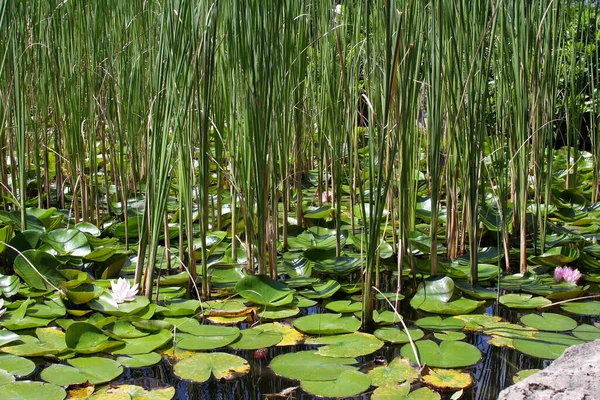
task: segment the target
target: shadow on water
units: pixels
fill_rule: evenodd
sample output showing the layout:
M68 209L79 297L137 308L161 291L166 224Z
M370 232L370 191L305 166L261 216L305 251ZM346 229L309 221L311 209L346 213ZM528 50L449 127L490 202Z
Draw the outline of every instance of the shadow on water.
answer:
M251 368L247 376L231 381L219 381L214 379L202 384L180 380L173 372L170 362L165 359L155 367L127 369L117 383L133 383L147 387L154 387L167 384L176 387L176 399L183 400L193 399L228 400L242 399L246 400L273 399L315 399L319 398L303 391L299 388L287 396L274 396L285 390L300 385L296 381L276 376L268 367L270 361L279 354L315 349L316 346L303 346L273 347L268 349L267 358L255 359L253 351L220 350L242 357L249 361ZM465 390L461 399L470 400L480 400L495 399L501 390L511 385L513 377L518 371L525 369L542 369L549 365L551 361L534 358L507 347L498 347L488 344L489 337L482 334L470 333L465 340L479 348L482 354L481 360L475 365L466 369L474 378L474 386ZM400 354L401 345L386 345L374 354L358 358L359 364L365 364L382 355L388 362ZM500 316L503 320L516 323L523 314L493 304L485 310L487 314ZM411 326L418 315L406 301L402 301L401 308L406 322ZM599 319L594 317L573 317L580 323L592 323ZM303 310L303 315L322 312L321 307L316 306ZM365 400L370 398L371 391L359 396L352 397L349 399ZM444 399L449 399L452 393L448 392L442 395ZM431 332L424 338L430 338ZM414 388L420 387L417 383Z

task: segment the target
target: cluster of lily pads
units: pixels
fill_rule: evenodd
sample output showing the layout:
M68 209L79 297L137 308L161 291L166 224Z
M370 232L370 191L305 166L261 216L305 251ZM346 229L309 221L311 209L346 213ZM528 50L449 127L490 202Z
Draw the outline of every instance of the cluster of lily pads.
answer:
M555 359L569 346L600 338L600 324L578 324L573 318L552 312L530 313L536 309L555 305L567 313L600 316L600 300L579 300L597 279L589 261L596 258L597 246L587 246L583 252L562 245L532 259L541 269L522 275L499 276L496 248L482 248L480 255L479 285L469 285L468 258L440 262L442 275L427 277L426 266L417 266L422 280L408 302L422 317L411 323L394 310L381 305L374 315L376 329L371 333L361 331L361 288L355 276L363 263L357 250L364 239L345 230L340 236L347 252L335 258L336 231L321 227L291 230L290 251L283 254L278 267L280 281L261 275L246 275L240 259L233 263L224 232L215 232L208 240L214 300L202 302L191 297L187 290L188 273L167 274L167 268L157 277L152 300L139 294L129 278L135 258L120 240L122 221L101 230L87 222L64 228L64 214L57 210L29 209L29 230L15 231L16 213L0 213L0 253L6 258L5 275L0 276L0 352L0 398L36 398L40 392L46 399L61 399L74 390L83 390L92 398L106 398L112 394L137 398L151 393L138 385L105 385L118 379L126 368L148 367L167 359L180 379L202 383L211 379L234 380L250 373L250 361L237 355L242 351L257 351L256 357L265 357L264 348L304 345L306 350L281 354L267 361L276 375L300 382L301 389L316 396L347 397L370 391L374 399L397 398L436 399L441 391L459 391L474 384L467 368L479 362L482 352L468 341L468 333L483 334L492 345L513 348L532 357ZM384 346L399 346L400 356L368 371L360 367L362 358L378 352ZM497 299L502 306L525 313L517 324L484 313L486 308ZM553 268L573 258L575 250L578 257L588 254L583 276L573 268ZM173 386L152 390L152 398L171 398L176 394ZM412 236L416 249L426 248L426 238L416 234ZM403 300L403 294L379 293L378 299ZM388 244L382 241L381 260L392 255ZM38 372L42 382L25 381L34 371ZM585 279L586 285L577 285L578 279Z

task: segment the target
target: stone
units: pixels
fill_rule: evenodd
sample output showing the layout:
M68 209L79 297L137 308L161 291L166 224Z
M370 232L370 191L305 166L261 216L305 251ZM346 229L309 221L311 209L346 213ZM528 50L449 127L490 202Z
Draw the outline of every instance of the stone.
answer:
M596 400L600 399L600 339L592 342L568 348L562 355L543 370L503 390L497 400Z

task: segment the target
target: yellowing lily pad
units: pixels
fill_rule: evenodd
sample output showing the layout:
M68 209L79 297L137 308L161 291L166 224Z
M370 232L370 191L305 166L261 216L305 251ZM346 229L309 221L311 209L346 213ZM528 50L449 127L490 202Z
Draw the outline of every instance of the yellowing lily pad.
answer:
M376 337L370 334L358 332L353 333L315 338L306 340L305 344L320 344L325 346L318 348L317 353L323 356L330 357L357 357L370 354L378 350L383 346L383 342Z
M142 387L134 385L109 385L99 390L90 397L91 400L117 400L121 399L134 400L170 400L175 396L176 392L175 388L171 386L151 389L153 390L147 390Z
M235 341L230 344L230 347L237 349L252 350L274 346L282 340L282 336L280 333L273 331L268 331L251 328L252 329L247 329L241 330L241 334Z
M173 369L175 374L182 379L198 382L205 382L212 376L219 380L222 379L231 380L244 375L248 373L250 369L248 362L242 358L231 354L215 352L217 353L200 353L183 359L176 364Z
M368 372L368 374L371 378L372 384L374 386L383 386L398 383L408 382L409 384L416 380L419 376L418 371L410 364L409 360L401 357L397 357L386 366L377 367Z
M458 390L470 387L473 383L472 377L469 373L465 373L459 370L453 369L432 368L427 375L422 376L422 381L428 386L441 390Z
M272 331L280 333L282 336L282 340L275 346L293 346L304 342L305 335L298 331L290 325L284 324L277 322L268 323L255 326L254 329L264 331Z
M542 370L538 369L525 369L527 370L522 370L517 372L513 377L512 379L513 383L516 383Z
M341 398L355 396L367 390L371 384L371 379L367 375L357 371L352 371L351 370L342 372L335 380L319 381L302 380L301 385L302 389L307 392L322 397L334 397Z
M501 321L501 318L497 316L492 316L484 314L472 314L468 315L458 315L451 318L459 319L464 322L464 331L479 332L483 331L484 327L491 324Z
M376 389L371 396L371 400L440 400L440 395L428 388L420 388L410 393L410 384L395 385L389 384L390 385L381 386Z

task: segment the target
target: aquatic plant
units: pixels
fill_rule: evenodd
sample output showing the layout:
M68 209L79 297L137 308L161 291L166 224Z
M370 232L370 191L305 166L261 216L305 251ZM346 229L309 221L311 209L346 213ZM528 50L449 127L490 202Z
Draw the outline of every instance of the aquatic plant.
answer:
M6 308L4 306L4 299L0 299L0 317L2 317L2 315L6 312Z
M583 275L581 273L578 269L574 269L571 267L565 266L559 267L554 270L554 279L558 284L562 281L572 283L577 283L581 279Z

